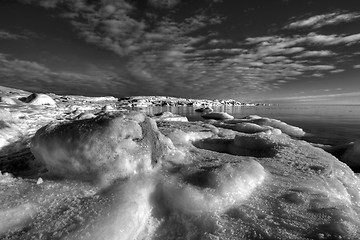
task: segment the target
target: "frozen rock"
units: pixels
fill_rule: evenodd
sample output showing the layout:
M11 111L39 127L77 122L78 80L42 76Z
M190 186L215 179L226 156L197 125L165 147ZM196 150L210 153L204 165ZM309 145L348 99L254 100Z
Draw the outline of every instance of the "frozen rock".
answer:
M235 118L227 113L223 112L213 112L211 113L203 114L202 117L206 119L225 120L228 119L232 119Z
M24 102L33 105L43 105L56 106L56 102L49 96L45 94L40 94L34 93L26 97L18 99Z
M156 114L155 115L154 119L157 121L171 121L184 122L188 122L188 121L187 117L185 117L171 113L172 112L165 111L167 112L163 112Z
M44 164L51 174L62 176L67 178L78 179L92 182L101 185L106 185L117 179L121 179L129 177L140 172L145 172L150 171L161 163L162 160L169 155L173 154L173 147L172 142L158 131L156 124L152 119L138 116L140 114L129 114L117 116L106 115L95 118L82 120L59 124L50 124L39 129L32 140L31 149L36 159Z

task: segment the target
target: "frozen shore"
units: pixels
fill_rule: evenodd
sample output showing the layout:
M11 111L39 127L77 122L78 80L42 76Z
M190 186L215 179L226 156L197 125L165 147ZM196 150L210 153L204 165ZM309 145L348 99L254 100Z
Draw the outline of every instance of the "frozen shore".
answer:
M360 235L360 180L349 167L329 153L304 141L298 140L305 132L299 128L274 119L252 116L240 119L209 119L203 122L188 122L183 118L167 113L157 116L150 116L117 108L113 103L114 99L73 99L55 98L56 105L31 105L31 101L1 104L0 157L0 239L358 239ZM344 150L352 160L357 157L358 144L353 144Z

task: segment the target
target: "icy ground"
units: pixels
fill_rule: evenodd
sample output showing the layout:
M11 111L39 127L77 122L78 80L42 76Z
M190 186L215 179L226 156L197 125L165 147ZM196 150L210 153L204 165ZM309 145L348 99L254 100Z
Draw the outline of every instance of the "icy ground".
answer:
M162 116L148 117L141 113L129 112L89 101L52 106L30 106L26 104L9 105L1 104L0 139L0 239L204 239L360 239L360 181L350 168L332 155L322 150L296 138L305 134L301 129L273 119L251 116L243 119L221 120L208 120L204 122L187 122L180 118L167 113ZM357 145L352 145L346 156L353 159L358 157Z

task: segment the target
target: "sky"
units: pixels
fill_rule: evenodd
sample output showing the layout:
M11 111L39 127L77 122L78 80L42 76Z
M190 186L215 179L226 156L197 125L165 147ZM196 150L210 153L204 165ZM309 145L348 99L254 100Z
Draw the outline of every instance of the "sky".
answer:
M354 0L96 0L0 0L0 85L18 88L34 92L48 92L92 96L112 95L118 97L140 95L160 95L189 98L232 99L247 102L278 102L348 104L360 104L360 14L360 1Z

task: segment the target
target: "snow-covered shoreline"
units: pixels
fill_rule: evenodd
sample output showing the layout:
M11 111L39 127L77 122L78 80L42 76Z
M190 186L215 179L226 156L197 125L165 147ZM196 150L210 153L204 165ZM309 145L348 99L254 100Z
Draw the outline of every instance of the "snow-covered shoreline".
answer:
M222 114L213 113L209 119L202 122L188 122L182 117L169 113L151 116L118 108L117 99L107 98L83 98L53 97L55 104L31 105L33 98L26 102L1 103L0 154L0 239L215 239L357 239L360 235L360 180L349 167L327 152L297 138L306 133L301 129L278 120L257 116L249 116L241 119L219 118ZM343 150L353 159L357 157L357 144ZM24 93L12 93L5 96L27 97Z

